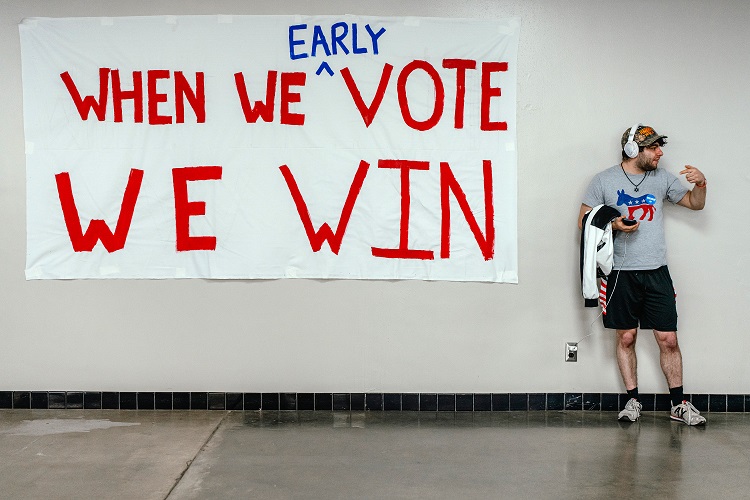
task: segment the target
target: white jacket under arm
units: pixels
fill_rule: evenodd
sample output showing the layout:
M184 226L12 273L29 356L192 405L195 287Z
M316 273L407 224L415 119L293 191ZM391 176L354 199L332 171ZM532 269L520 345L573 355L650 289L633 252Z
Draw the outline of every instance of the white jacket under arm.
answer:
M599 290L597 279L597 271L599 268L604 275L609 275L613 268L614 246L614 232L611 226L611 221L622 215L617 209L607 205L597 205L584 215L582 222L581 247L581 269L582 291L586 307L594 307L598 304Z

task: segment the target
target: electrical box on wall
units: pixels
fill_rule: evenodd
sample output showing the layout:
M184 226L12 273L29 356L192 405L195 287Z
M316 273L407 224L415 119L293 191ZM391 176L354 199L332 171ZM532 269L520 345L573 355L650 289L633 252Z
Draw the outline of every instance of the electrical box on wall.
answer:
M567 362L577 362L578 348L578 344L575 342L567 342L565 346L565 351L566 355L565 360Z

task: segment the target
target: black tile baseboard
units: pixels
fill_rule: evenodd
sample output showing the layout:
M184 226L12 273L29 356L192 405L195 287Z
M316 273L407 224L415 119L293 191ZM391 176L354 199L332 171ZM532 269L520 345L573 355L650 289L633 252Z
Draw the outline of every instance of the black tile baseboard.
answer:
M0 391L0 409L95 409L150 410L326 411L412 411L445 412L571 411L619 411L628 399L627 394L609 393L332 393L292 393L152 392L40 391ZM685 396L702 412L750 412L750 394L696 394ZM670 406L669 394L642 394L640 398L644 411L668 411Z

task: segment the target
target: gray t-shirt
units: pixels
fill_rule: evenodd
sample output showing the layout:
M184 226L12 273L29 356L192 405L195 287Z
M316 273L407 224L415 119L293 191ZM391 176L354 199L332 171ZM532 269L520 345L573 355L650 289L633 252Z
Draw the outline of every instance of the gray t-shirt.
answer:
M667 264L666 253L666 244L663 221L663 203L665 199L674 204L681 200L688 191L676 176L661 168L639 175L625 174L620 165L616 165L596 175L586 190L583 200L584 204L593 207L600 204L616 207L624 216L638 220L641 226L626 238L620 233L615 239L614 263L615 269L632 270L647 270L656 269ZM637 193L633 184L638 186Z

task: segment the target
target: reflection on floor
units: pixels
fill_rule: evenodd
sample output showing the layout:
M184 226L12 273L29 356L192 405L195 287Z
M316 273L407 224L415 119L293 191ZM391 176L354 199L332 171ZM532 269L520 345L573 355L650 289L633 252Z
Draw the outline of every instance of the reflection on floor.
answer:
M750 413L709 413L706 427L690 427L671 421L665 412L645 412L637 423L621 424L611 412L297 412L0 410L0 498L216 499L221 498L500 498L747 498L750 485Z

